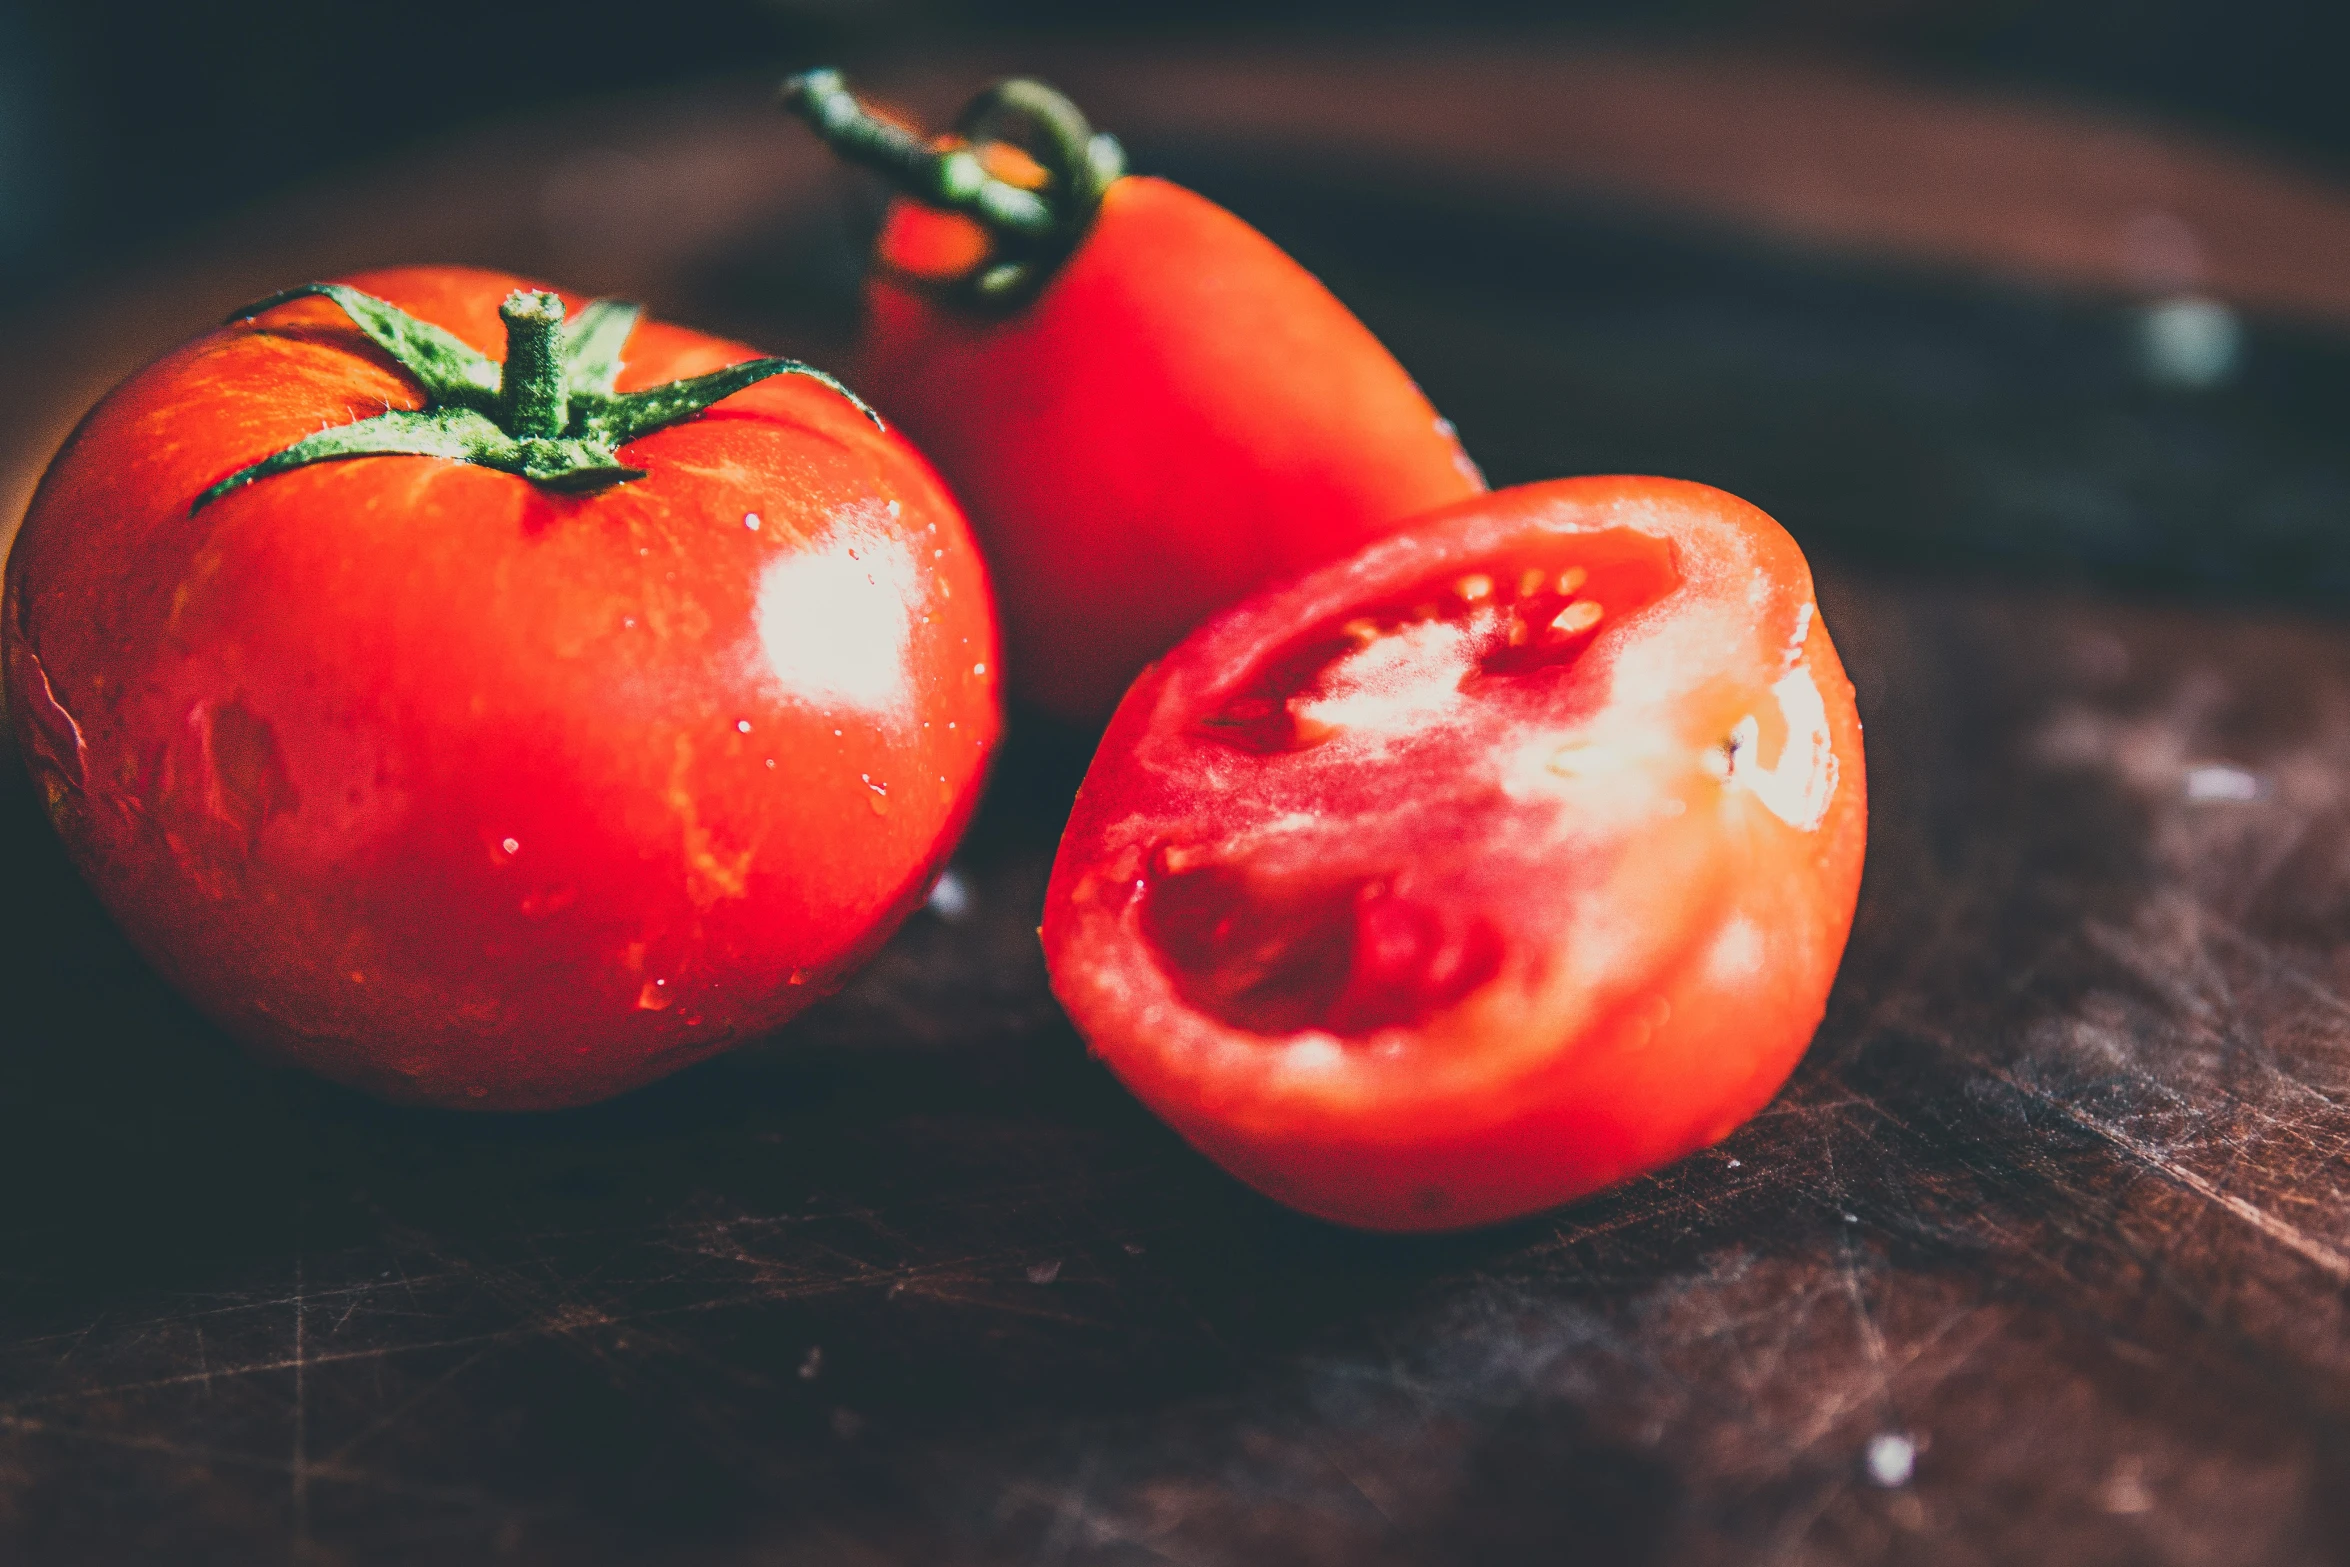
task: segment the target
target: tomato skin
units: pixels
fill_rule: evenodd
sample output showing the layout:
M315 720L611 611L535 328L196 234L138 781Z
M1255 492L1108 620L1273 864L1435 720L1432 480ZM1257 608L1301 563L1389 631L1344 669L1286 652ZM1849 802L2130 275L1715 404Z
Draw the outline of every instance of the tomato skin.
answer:
M1002 321L972 316L876 269L857 385L922 446L969 510L996 577L1014 693L1065 719L1099 722L1143 664L1173 645L1197 620L1265 584L1351 552L1404 518L1484 490L1451 430L1384 347L1320 282L1244 221L1187 189L1150 177L1124 177L1109 185L1091 231L1039 296ZM967 221L899 201L880 245L883 261L929 273L977 231Z
M396 1101L485 1109L541 1109L589 1102L646 1082L782 1021L834 987L918 902L973 806L998 728L997 655L987 579L961 514L922 458L831 390L800 377L768 380L621 450L648 477L588 494L558 494L488 468L404 455L321 463L251 484L190 515L191 499L224 476L323 426L420 402L419 391L328 302L310 298L198 338L132 378L92 411L49 469L10 557L1 630L16 733L71 853L130 938L198 1006L252 1047ZM410 267L348 280L498 357L501 300L519 280L467 269ZM648 321L629 340L622 392L753 358L740 346Z
M1507 1220L1620 1182L1720 1139L1764 1104L1792 1070L1820 1020L1857 900L1867 817L1859 722L1799 550L1762 512L1707 486L1645 478L1590 478L1513 488L1445 509L1344 561L1263 593L1203 626L1134 685L1112 721L1076 803L1049 885L1043 938L1056 992L1098 1056L1186 1139L1247 1184L1311 1215L1376 1231L1449 1229ZM1335 690L1420 708L1384 731L1374 703L1362 728L1284 750L1220 740L1260 673L1331 625L1366 626L1365 605L1407 602L1451 581L1489 592L1504 567L1589 561L1605 615L1552 671L1419 677L1381 650L1447 647L1404 615L1359 655L1390 678L1346 688L1343 663L1305 679L1302 711L1330 715ZM1198 952L1229 950L1241 979L1206 977Z

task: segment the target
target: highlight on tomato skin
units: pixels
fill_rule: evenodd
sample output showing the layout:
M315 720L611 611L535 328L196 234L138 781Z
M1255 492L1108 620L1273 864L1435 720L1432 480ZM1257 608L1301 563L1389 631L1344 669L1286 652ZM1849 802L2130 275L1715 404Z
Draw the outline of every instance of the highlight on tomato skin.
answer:
M1439 1230L1499 1222L1598 1191L1721 1139L1776 1093L1818 1027L1854 913L1865 847L1866 791L1859 720L1800 550L1768 516L1719 490L1680 481L1612 476L1522 486L1439 510L1347 560L1267 591L1209 621L1139 679L1117 711L1079 795L1052 873L1042 934L1055 990L1097 1056L1186 1139L1245 1183L1310 1215L1371 1230Z

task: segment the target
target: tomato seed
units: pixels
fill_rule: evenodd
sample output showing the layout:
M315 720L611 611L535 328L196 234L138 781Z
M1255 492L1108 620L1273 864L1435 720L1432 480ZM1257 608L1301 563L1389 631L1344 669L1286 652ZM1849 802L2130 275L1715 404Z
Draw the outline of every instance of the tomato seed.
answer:
M1551 623L1551 629L1570 636L1589 629L1600 621L1604 612L1600 604L1592 600L1581 600L1566 606Z

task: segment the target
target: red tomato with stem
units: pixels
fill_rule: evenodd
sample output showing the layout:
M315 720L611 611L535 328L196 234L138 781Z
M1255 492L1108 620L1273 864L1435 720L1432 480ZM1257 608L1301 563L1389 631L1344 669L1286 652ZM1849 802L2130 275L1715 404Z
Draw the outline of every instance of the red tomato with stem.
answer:
M985 573L959 511L923 459L828 380L603 301L579 308L490 272L420 267L301 290L172 353L115 391L87 417L49 469L9 560L4 618L8 708L65 843L132 941L201 1008L257 1049L396 1100L495 1110L573 1105L623 1091L779 1023L837 984L921 898L973 806L999 725L995 635Z
M1429 1230L1503 1221L1627 1179L1721 1138L1755 1112L1787 1077L1819 1022L1856 905L1867 814L1860 727L1801 552L1764 513L1707 486L1647 478L1589 478L1512 488L1443 510L1343 562L1257 596L1204 625L1135 684L1114 717L1076 802L1050 881L1043 937L1056 991L1097 1055L1186 1139L1250 1185L1311 1215L1376 1230Z
M827 70L787 83L785 97L842 154L883 170L901 190L878 248L859 360L859 383L927 452L970 511L996 576L1014 693L1063 718L1098 722L1137 672L1203 617L1265 584L1351 552L1401 519L1484 490L1449 426L1373 334L1316 279L1253 228L1216 204L1165 180L1124 176L1116 142L1095 133L1068 100L1032 81L1001 82L970 107L955 136L935 146L869 116Z

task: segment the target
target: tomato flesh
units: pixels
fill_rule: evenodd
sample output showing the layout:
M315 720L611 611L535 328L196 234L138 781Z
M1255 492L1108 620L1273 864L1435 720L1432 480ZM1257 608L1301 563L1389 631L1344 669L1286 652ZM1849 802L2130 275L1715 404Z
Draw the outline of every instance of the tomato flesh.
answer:
M1138 682L1119 710L1081 793L1053 875L1043 933L1057 991L1098 1054L1185 1136L1251 1184L1308 1212L1377 1229L1445 1228L1509 1218L1629 1177L1724 1135L1777 1090L1819 1021L1856 900L1866 812L1857 718L1799 551L1762 513L1707 487L1644 478L1532 485L1447 508L1349 560L1262 595L1204 626Z

